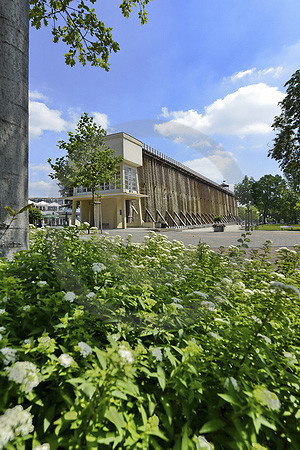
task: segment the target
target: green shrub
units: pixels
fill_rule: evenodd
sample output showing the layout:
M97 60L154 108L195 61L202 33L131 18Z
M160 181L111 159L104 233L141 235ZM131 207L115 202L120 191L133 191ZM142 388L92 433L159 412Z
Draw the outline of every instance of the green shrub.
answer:
M62 230L42 229L32 230L30 251L19 252L11 263L0 259L0 448L34 448L46 443L51 449L112 449L212 449L270 449L299 448L299 422L300 416L299 381L299 247L278 249L276 267L270 260L270 241L259 251L253 251L245 257L248 234L243 235L236 246L214 252L204 243L186 248L180 241L169 241L163 236L150 232L142 245L132 243L130 235L124 242L120 237L98 236L83 241L76 228L70 227Z

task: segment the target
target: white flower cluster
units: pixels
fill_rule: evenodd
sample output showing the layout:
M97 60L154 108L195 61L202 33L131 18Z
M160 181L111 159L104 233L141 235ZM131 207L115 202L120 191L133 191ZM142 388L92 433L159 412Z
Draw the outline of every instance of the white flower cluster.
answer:
M64 353L60 355L58 359L60 364L64 367L67 368L71 366L74 362L74 360L71 355L67 354L68 353Z
M204 436L200 435L197 438L196 445L196 449L199 450L213 450L214 447L210 444Z
M256 335L260 337L267 343L270 344L272 343L271 339L266 336L259 333Z
M46 285L48 283L45 281L38 281L37 284L38 286L42 287Z
M71 303L73 302L76 296L75 293L74 293L70 291L69 290L66 294L65 292L65 296L64 296L66 301L69 301Z
M0 309L0 314L3 314L7 311L5 309Z
M254 390L254 396L255 398L260 404L265 405L270 409L273 410L279 410L280 408L280 402L276 394L266 389L265 387L261 386L257 386Z
M106 268L106 266L104 264L100 263L93 263L92 268L93 271L97 273L98 273L105 270Z
M295 292L300 299L300 290L295 287L292 285L288 285L278 281L272 281L270 284L270 288L276 289L280 289L286 291L291 290Z
M92 349L87 343L81 341L81 342L78 343L78 347L80 348L80 352L83 357L85 357L92 353L93 350Z
M14 366L7 369L9 379L17 383L22 385L24 392L27 393L31 392L33 388L37 386L39 383L38 371L37 367L33 363L26 361L19 361L14 364Z
M7 410L4 415L0 416L0 449L3 449L9 441L12 441L16 436L20 435L25 436L32 432L34 428L32 424L32 418L31 414L27 411L23 409L22 405L18 405L13 408Z
M216 308L214 303L209 301L202 301L201 304L203 306L210 311L216 311Z
M48 336L43 336L39 338L38 339L39 343L44 346L47 347L48 347L51 342L51 338Z
M229 377L231 378L226 378L224 385L227 389L228 387L229 389L230 383L236 391L239 391L240 389L238 385L237 380L233 377Z
M93 293L95 292L91 292L86 295L86 296L88 299L93 297L97 294Z
M47 443L45 443L34 447L33 450L50 450L50 445Z
M210 335L214 338L218 340L221 340L223 338L221 337L217 334L213 332L209 332Z
M119 354L121 358L121 363L124 364L128 363L131 364L134 362L134 358L130 350L128 350L125 346L121 345L118 351Z
M151 349L152 356L158 361L162 361L163 359L163 355L161 349L158 347L156 347Z
M4 360L3 361L5 365L9 365L11 363L16 361L16 356L17 350L14 349L9 347L5 347L0 350L4 358Z

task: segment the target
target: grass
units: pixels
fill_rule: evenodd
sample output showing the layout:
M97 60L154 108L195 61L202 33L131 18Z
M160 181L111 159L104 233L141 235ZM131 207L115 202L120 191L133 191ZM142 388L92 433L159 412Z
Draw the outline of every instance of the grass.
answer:
M289 229L288 228L283 230L288 231L300 231L300 224L293 224L289 225L279 224L266 224L262 225L257 226L257 230L268 231L282 231L280 227L283 226L289 226L294 227Z

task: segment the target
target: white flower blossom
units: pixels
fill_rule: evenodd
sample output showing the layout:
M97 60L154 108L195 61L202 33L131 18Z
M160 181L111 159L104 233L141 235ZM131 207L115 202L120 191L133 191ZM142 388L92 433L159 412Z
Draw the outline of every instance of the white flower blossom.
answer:
M18 405L13 408L7 409L4 415L0 416L0 449L3 449L9 441L13 441L14 437L20 435L25 436L32 432L34 428L32 424L32 415L20 405Z
M205 437L201 435L200 434L197 438L196 445L196 449L199 450L213 450L213 446L209 443Z
M30 339L24 339L23 344L24 345L30 345Z
M297 364L297 359L295 355L292 353L288 352L284 352L284 357L288 359L288 363L291 365L295 364L296 362Z
M219 340L223 339L217 334L213 332L208 333L213 337L218 340Z
M43 443L45 444L38 445L33 448L33 450L50 450L50 445L47 443Z
M42 344L44 346L48 346L50 344L51 340L49 336L42 336L42 337L38 339L41 345Z
M177 303L178 304L182 303L182 300L178 298L174 297L172 297L173 303Z
M163 355L161 349L158 347L156 347L151 349L152 356L158 361L162 361L163 359Z
M85 357L92 353L93 350L92 349L87 343L81 341L81 342L78 343L78 347L80 348L80 352L83 357Z
M120 334L118 333L113 333L115 334L111 334L109 337L110 339L116 342L117 341L120 339Z
M71 355L67 354L68 353L64 353L60 355L58 359L60 364L64 367L67 368L71 366L73 364L74 360Z
M91 298L95 296L96 294L93 292L91 292L86 295L87 298Z
M134 358L130 350L129 350L124 346L123 345L119 348L118 352L121 358L121 363L124 364L128 363L131 364L134 362Z
M4 309L0 309L0 314L2 314L6 313L6 310Z
M93 263L92 268L93 271L97 273L98 273L105 270L106 268L106 266L104 264L100 263Z
M37 285L41 287L46 285L48 283L45 281L39 281L38 280Z
M245 284L241 281L236 282L233 286L233 288L242 289L244 290L245 288Z
M262 323L261 319L258 318L254 315L252 315L251 318L256 322L260 324Z
M27 393L31 392L33 388L37 386L39 383L38 371L37 367L32 363L27 361L17 362L11 367L7 370L9 379L17 383L22 385L24 392Z
M30 310L31 306L29 305L25 305L22 309L25 311Z
M209 301L202 301L201 304L202 305L207 309L210 311L216 311L216 308L214 303Z
M7 365L11 363L16 361L16 356L17 350L14 349L9 347L5 347L0 350L2 354L4 357L4 361L3 361L5 365Z
M267 343L270 344L272 343L271 339L266 336L259 333L256 335L260 337Z
M172 304L171 302L171 305L177 307L179 309L183 308L183 305L182 305L178 303L173 302Z
M4 326L0 326L0 332L4 332L6 329Z
M73 302L76 296L75 293L74 293L70 291L69 290L66 294L65 292L65 300L70 302L71 303Z
M240 389L238 385L237 380L233 377L229 377L231 378L226 378L224 385L227 389L228 387L229 389L230 383L236 391L239 391Z
M8 299L7 296L4 296L2 300L3 303L6 303Z
M266 389L265 387L261 386L257 386L254 390L254 397L260 404L265 405L270 409L273 410L279 410L280 408L280 402L276 394Z
M196 295L203 298L207 298L208 296L208 294L206 293L204 293L200 291L195 291L191 294Z

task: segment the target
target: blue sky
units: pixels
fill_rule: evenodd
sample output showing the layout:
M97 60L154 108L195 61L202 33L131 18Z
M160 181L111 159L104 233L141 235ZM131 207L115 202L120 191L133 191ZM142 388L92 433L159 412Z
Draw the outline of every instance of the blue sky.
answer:
M99 68L77 65L72 68L65 66L63 55L67 50L64 44L52 44L50 29L30 30L30 183L29 188L30 196L57 196L57 186L48 176L50 169L46 159L64 156L56 146L58 140L67 138L67 130L73 130L82 113L87 112L110 133L124 131L170 156L217 182L225 180L231 185L240 181L245 174L257 179L266 174L280 173L277 162L266 156L274 138L271 126L275 115L281 113L277 103L284 98L284 84L299 67L300 55L299 0L153 0L148 7L148 24L140 26L135 10L129 20L122 17L117 0L97 0L95 7L99 17L107 26L111 26L114 39L119 42L121 50L110 58L111 69L108 73Z

